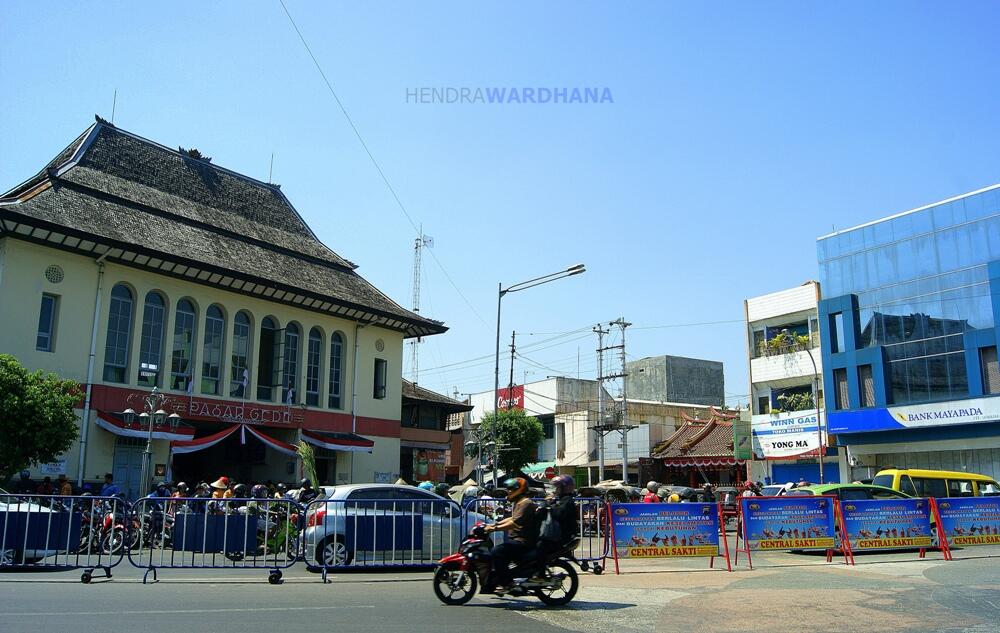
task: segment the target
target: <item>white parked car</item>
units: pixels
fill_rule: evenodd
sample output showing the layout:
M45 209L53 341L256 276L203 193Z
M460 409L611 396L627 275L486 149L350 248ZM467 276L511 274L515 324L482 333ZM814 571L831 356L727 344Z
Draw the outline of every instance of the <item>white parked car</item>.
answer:
M54 511L48 507L29 501L31 495L19 496L13 495L0 488L0 516L4 517L0 530L0 567L4 567L35 563L44 558L67 552L65 549L26 549L22 547L26 540L24 531L34 525L51 525L50 516Z
M311 566L380 565L430 565L457 550L467 527L485 518L476 513L469 513L468 523L463 523L462 509L453 501L411 486L388 484L354 484L322 487L320 499L308 504L304 537L306 562Z

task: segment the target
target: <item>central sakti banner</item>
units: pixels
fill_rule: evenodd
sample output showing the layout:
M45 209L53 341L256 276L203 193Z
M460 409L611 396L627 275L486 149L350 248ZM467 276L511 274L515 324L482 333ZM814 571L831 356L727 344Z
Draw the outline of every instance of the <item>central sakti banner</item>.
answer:
M810 549L829 550L836 547L834 498L821 496L784 496L780 497L741 497L742 527L746 546L751 550L780 550L787 549L806 550Z
M944 498L936 500L941 526L938 534L943 534L949 543L956 546L993 545L1000 544L1000 497L968 497L966 498Z
M611 504L612 530L616 555L621 558L699 557L714 557L720 555L720 530L718 505L714 503L641 503L637 504Z
M905 548L926 548L932 545L930 501L922 498L843 501L841 506L844 523L852 550L863 550Z

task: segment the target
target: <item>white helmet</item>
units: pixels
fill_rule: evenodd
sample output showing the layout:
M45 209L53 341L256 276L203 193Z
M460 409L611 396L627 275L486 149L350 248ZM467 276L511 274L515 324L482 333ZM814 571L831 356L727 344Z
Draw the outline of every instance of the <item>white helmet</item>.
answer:
M649 492L656 493L659 487L659 484L655 481L649 481L647 484L646 488Z

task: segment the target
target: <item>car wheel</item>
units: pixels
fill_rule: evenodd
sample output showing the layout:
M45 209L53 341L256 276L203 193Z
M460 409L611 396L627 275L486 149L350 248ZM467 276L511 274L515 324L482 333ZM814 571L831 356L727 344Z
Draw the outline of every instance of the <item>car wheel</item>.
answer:
M330 536L325 539L317 546L316 553L316 560L319 565L325 567L340 567L349 565L352 560L352 556L342 538L335 536Z

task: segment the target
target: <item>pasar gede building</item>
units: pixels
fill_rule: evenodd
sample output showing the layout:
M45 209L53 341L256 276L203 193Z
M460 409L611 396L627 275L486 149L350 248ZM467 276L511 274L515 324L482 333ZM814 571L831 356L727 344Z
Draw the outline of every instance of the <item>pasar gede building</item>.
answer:
M0 350L14 355L29 368L55 372L84 384L87 393L80 403L80 440L57 463L41 465L33 474L65 472L79 482L97 481L108 471L132 494L139 490L139 469L148 431L122 414L129 408L142 411L141 397L155 388L169 396L164 410L180 415L181 425L155 429L153 445L154 478L193 481L227 475L242 481L294 481L301 471L294 446L301 440L314 445L321 483L393 481L400 475L401 349L406 338L444 333L444 325L402 308L358 274L355 266L321 242L279 187L221 167L195 151L175 150L98 120L38 172L0 197Z

